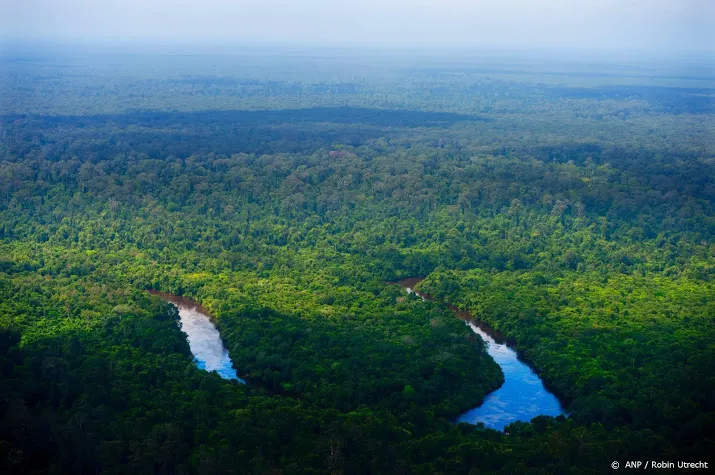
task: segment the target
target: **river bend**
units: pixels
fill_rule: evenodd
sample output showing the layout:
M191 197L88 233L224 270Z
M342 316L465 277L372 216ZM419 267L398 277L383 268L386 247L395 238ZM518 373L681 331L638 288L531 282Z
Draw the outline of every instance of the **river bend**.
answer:
M566 414L557 397L547 390L538 375L526 364L519 360L517 353L505 340L503 336L482 322L475 320L469 312L462 311L452 306L448 306L459 318L465 321L472 331L480 336L486 343L488 353L501 368L505 378L504 385L486 396L482 404L459 415L455 421L476 424L482 422L486 427L501 430L507 425L516 421L529 421L538 415L555 416ZM424 300L434 300L428 295L418 293L414 291L414 286L423 279L419 278L411 278L395 282L409 293L414 293Z

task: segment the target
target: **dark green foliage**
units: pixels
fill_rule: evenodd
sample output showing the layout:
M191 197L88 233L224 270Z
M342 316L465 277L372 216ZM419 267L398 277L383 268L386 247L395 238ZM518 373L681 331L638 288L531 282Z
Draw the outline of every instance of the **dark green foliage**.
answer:
M91 71L83 61L67 56L64 63L4 62L0 92L0 300L0 471L19 473L603 473L613 460L707 460L715 447L714 286L715 147L711 87L706 78L680 78L685 87L674 87L666 76L600 72L546 73L444 66L415 68L379 64L379 74L318 58L321 74L300 61L226 60L224 72L199 57L178 61L140 57L96 60ZM513 424L502 433L448 421L478 403L503 380L480 340L441 305L410 296L385 281L427 275L420 288L441 300L466 308L505 334L564 401L570 416ZM210 310L246 387L195 368L174 308L147 293L150 288L195 298Z

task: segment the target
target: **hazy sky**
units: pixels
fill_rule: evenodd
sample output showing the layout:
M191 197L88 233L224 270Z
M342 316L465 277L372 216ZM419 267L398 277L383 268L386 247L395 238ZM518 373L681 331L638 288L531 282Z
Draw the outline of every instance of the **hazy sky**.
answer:
M148 39L165 41L192 40L307 44L421 46L463 45L550 47L684 51L689 50L715 50L715 0L292 0L0 0L0 36L15 38L101 39L120 40Z

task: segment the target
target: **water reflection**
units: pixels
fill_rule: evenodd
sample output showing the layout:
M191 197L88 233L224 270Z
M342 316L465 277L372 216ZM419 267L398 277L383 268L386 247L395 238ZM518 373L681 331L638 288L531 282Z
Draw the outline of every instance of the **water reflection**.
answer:
M503 335L481 322L474 320L471 315L452 306L448 306L459 318L465 321L472 331L480 336L486 343L488 353L501 368L505 378L504 384L498 389L487 395L481 405L462 414L457 418L457 422L465 422L473 424L482 423L488 428L503 430L505 426L516 421L527 422L540 415L555 416L566 414L556 397L545 388L543 382L529 366L519 360L516 351L510 347ZM414 293L424 300L434 300L428 295L415 292L414 287L422 278L412 278L396 282L409 293Z
M158 295L178 308L182 329L187 335L190 348L197 366L207 371L216 371L223 379L236 380L245 384L245 381L238 376L229 355L228 351L224 346L218 330L210 319L206 310L194 301L182 297L160 292L151 291L152 294Z
M457 422L465 422L476 424L480 422L484 423L486 427L501 430L507 425L516 421L529 421L538 415L557 416L564 414L564 410L556 397L546 390L542 381L529 366L518 360L517 353L505 343L497 343L493 338L474 323L470 321L466 324L487 343L487 352L500 366L505 378L504 384L498 389L488 395L480 406L464 413L457 418Z

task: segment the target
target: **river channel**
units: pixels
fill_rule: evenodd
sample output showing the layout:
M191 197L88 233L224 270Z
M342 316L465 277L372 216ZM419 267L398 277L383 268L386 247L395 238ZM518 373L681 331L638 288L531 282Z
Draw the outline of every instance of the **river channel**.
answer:
M482 322L475 319L469 313L448 305L449 308L486 342L488 353L501 368L505 378L504 385L486 396L482 404L461 414L456 418L456 422L465 422L473 424L482 423L488 428L503 430L506 425L516 421L528 421L539 415L555 416L566 414L558 399L546 389L541 379L528 365L520 361L516 352L501 334ZM222 378L246 383L237 374L232 361L216 327L205 309L192 300L163 292L151 291L153 295L158 295L178 308L182 329L187 335L190 348L197 366L208 371L216 371ZM395 282L409 293L414 293L424 300L434 300L428 295L415 292L414 287L423 278L410 278Z
M502 335L485 324L473 318L471 314L448 305L455 315L466 323L474 333L478 334L487 343L487 352L501 368L505 378L504 385L486 396L482 404L459 415L455 421L476 424L482 422L486 427L501 430L507 425L516 421L529 421L538 415L557 416L565 414L563 407L555 395L548 391L539 377L528 365L520 361L516 352ZM414 277L395 282L409 293L414 293L424 300L435 300L428 295L415 292L413 287L423 279Z
M197 303L189 299L171 294L155 291L149 291L154 295L158 295L178 308L182 330L186 333L191 351L194 356L194 361L199 368L208 371L216 371L223 379L236 380L245 384L245 381L238 376L228 352L223 343L218 330L210 318L207 310Z

